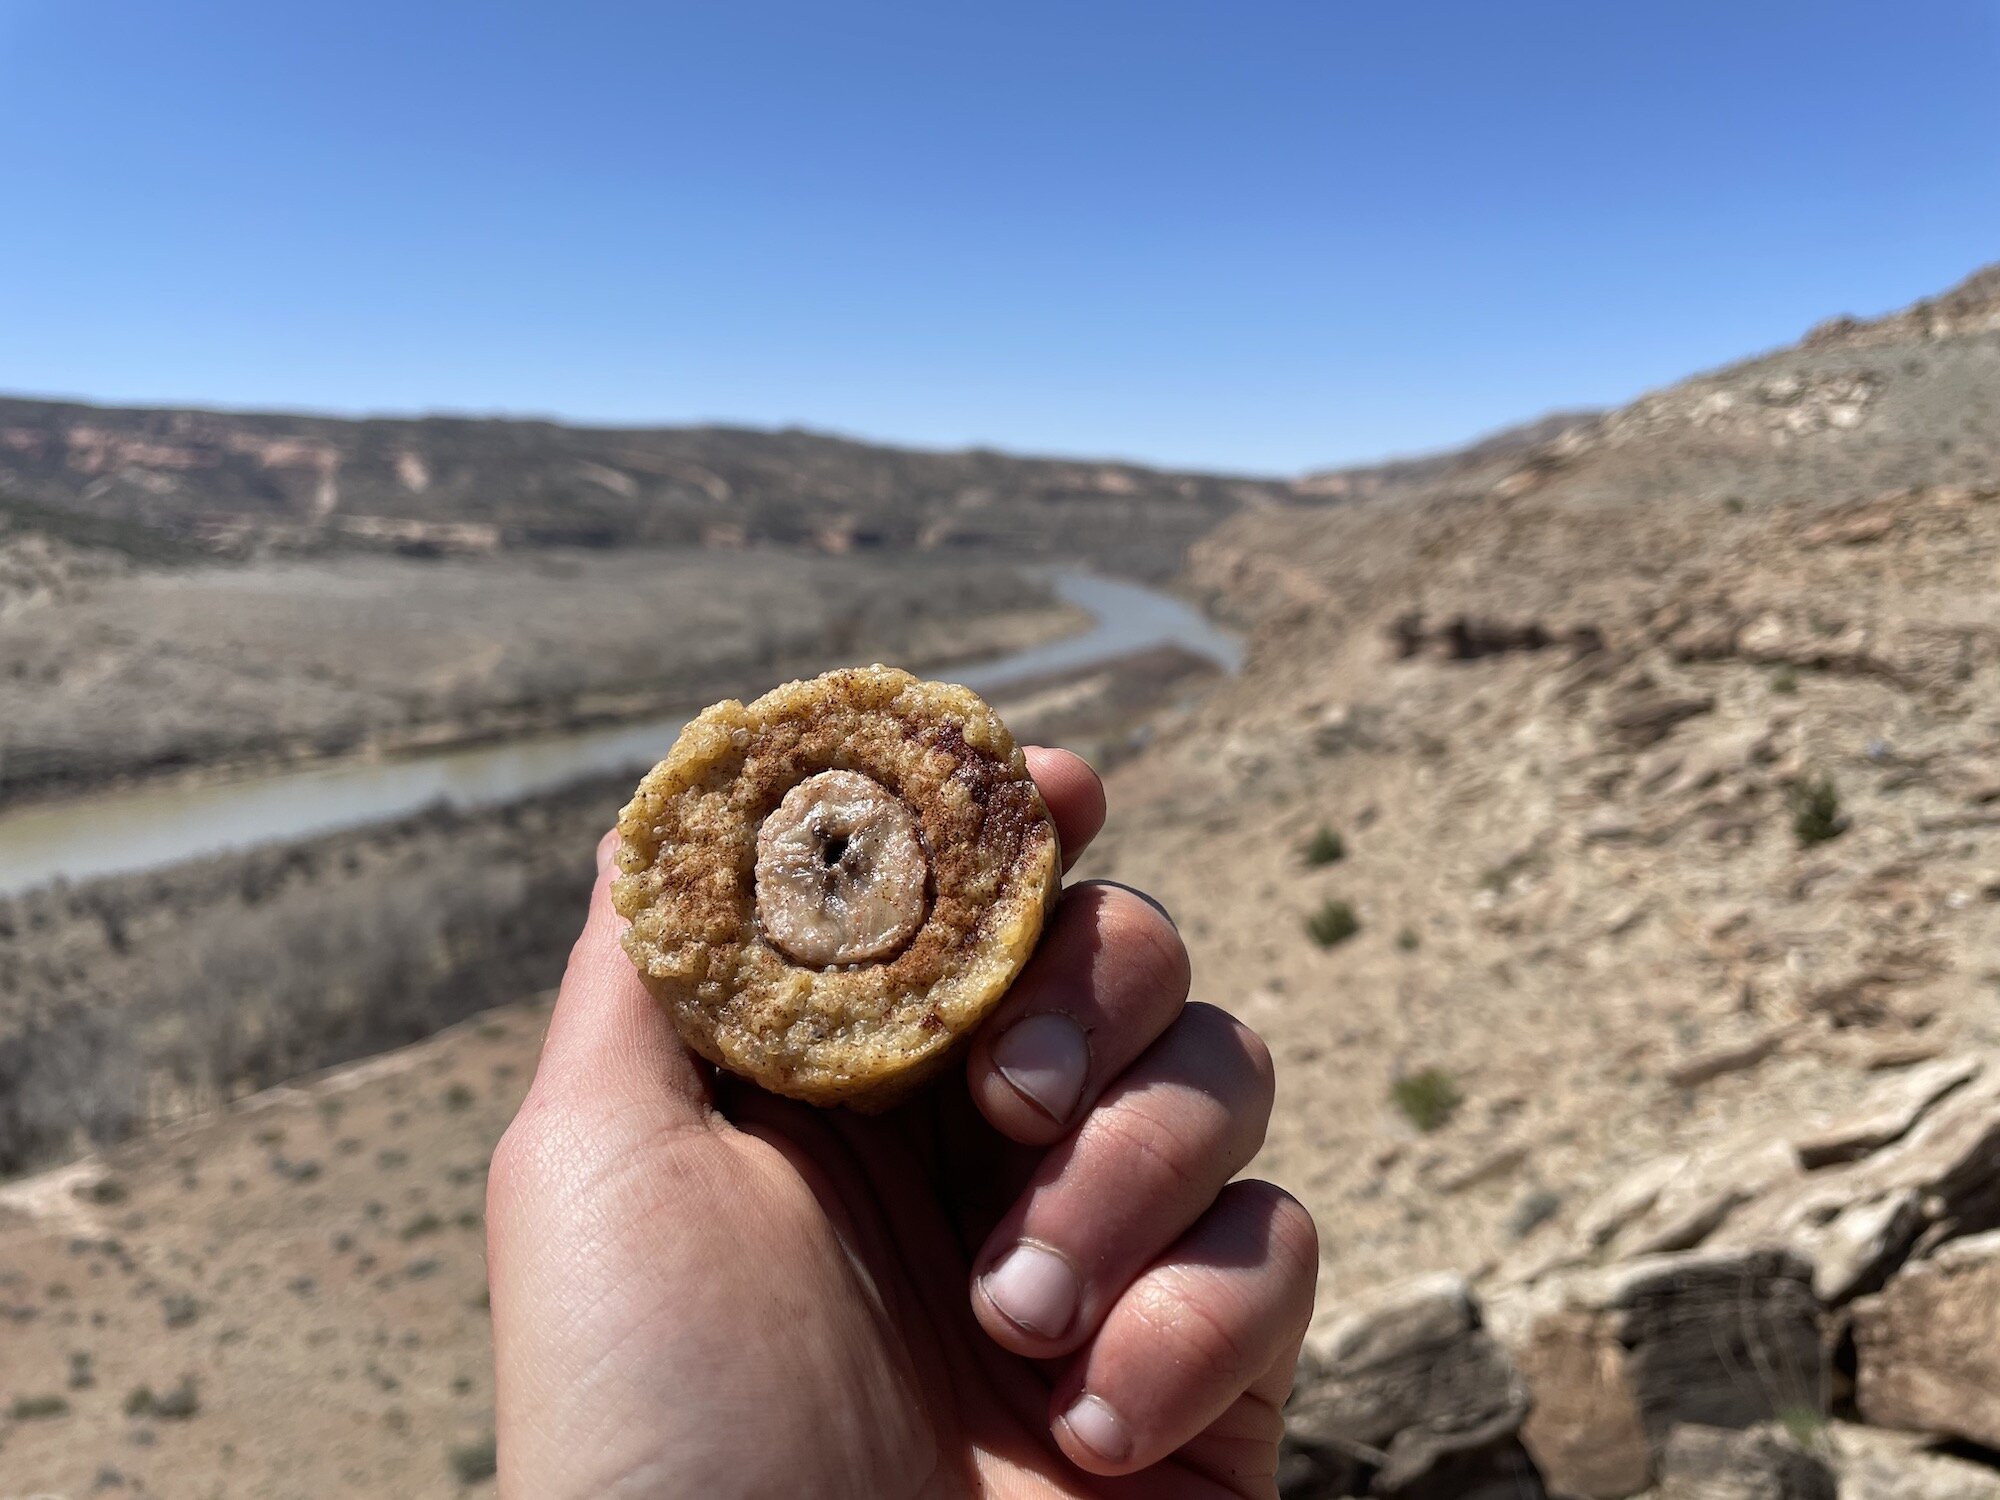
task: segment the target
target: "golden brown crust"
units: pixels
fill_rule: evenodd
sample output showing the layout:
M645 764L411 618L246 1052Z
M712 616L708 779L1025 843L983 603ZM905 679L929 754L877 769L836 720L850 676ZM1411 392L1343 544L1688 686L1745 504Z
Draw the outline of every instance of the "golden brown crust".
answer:
M953 1044L990 1011L1029 957L1059 883L1060 859L1054 827L1014 740L990 707L968 690L877 665L786 684L747 705L733 700L715 704L691 722L623 811L614 905L631 923L623 941L643 979L696 1052L770 1090L819 1104L842 1102L866 1110L886 1107L942 1064ZM822 970L797 965L759 935L753 878L758 828L789 789L829 768L860 772L897 795L915 812L931 864L933 895L927 917L908 944L887 961Z

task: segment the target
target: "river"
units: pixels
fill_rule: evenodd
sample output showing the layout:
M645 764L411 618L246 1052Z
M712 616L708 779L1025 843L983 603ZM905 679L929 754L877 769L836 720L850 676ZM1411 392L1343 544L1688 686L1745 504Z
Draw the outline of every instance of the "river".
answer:
M73 881L162 866L204 855L397 818L439 803L464 808L505 802L597 774L645 769L662 755L689 717L681 713L625 724L407 756L353 760L232 780L167 782L29 808L0 816L0 895L25 891L63 877ZM1074 635L1012 654L933 670L986 694L1011 682L1080 668L1154 646L1175 645L1234 672L1240 664L1240 644L1181 599L1131 583L1070 570L1048 575L1058 596L1092 615L1093 625Z

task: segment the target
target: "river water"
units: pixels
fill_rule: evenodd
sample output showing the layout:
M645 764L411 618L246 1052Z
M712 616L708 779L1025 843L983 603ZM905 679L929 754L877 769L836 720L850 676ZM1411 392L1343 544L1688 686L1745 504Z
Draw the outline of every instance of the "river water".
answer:
M635 777L662 756L689 716L672 715L639 722L410 756L355 760L234 780L169 782L0 814L0 895L19 892L62 878L77 880L156 867L220 851L297 838L400 817L440 803L462 808L504 802L601 773L628 771ZM1076 635L1008 655L933 671L985 693L1011 682L1079 668L1151 647L1172 644L1233 671L1240 665L1241 645L1185 602L1140 585L1063 570L1049 575L1057 595L1093 616L1094 625Z

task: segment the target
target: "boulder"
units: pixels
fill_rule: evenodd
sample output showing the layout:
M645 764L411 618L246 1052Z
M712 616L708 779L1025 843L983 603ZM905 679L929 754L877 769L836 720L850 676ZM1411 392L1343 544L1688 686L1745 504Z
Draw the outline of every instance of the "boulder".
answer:
M1655 1480L1667 1438L1684 1423L1741 1429L1791 1411L1822 1412L1827 1384L1820 1315L1807 1263L1778 1249L1653 1255L1605 1268L1558 1274L1495 1312L1499 1325L1534 1398L1521 1438L1553 1491L1604 1500L1637 1494Z
M1528 1409L1527 1391L1504 1350L1482 1326L1480 1311L1462 1278L1441 1274L1393 1287L1353 1307L1328 1334L1311 1345L1286 1416L1287 1450L1281 1490L1288 1500L1337 1495L1369 1495L1408 1500L1455 1500L1462 1496L1538 1497L1544 1492L1517 1438Z
M1857 1406L1870 1424L1952 1436L2000 1449L2000 1231L1949 1242L1929 1259L1909 1265L1878 1294L1858 1301L1853 1308Z
M1836 1500L1836 1480L1826 1461L1771 1427L1736 1430L1699 1425L1677 1427L1667 1438L1660 1459L1660 1483L1653 1500Z

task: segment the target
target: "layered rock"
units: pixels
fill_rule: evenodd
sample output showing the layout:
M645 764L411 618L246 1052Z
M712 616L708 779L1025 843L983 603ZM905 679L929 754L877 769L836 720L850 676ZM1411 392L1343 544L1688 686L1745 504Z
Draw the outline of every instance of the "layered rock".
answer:
M1822 1323L1807 1263L1780 1250L1657 1254L1614 1266L1556 1276L1495 1307L1495 1323L1529 1385L1533 1407L1521 1436L1554 1491L1607 1500L1638 1494L1660 1476L1667 1443L1683 1424L1738 1429L1791 1412L1822 1413L1827 1389Z
M1517 1438L1529 1410L1526 1389L1510 1358L1482 1325L1480 1313L1463 1280L1445 1274L1391 1289L1353 1308L1308 1352L1287 1418L1289 1453L1283 1488L1286 1498L1369 1495L1407 1500L1457 1500L1459 1496L1534 1497L1543 1489Z

